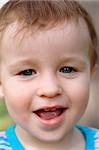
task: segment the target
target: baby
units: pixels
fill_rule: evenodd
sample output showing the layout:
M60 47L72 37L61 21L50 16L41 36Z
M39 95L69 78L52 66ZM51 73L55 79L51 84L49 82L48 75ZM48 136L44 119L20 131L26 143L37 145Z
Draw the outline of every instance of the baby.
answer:
M0 96L4 98L8 111L15 123L15 125L10 126L7 130L0 133L0 150L92 150L99 149L99 130L88 127L77 125L77 123L84 113L88 103L90 88L90 84L96 69L97 57L96 49L97 45L97 37L90 16L78 2L74 0L55 0L29 1L17 0L13 1L11 0L2 7L0 11Z

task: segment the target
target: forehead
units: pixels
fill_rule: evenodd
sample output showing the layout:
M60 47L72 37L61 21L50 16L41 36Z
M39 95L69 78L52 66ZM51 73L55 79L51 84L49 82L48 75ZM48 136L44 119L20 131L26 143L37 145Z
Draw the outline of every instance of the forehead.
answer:
M40 47L39 45L42 45L43 40L45 46L49 41L50 45L60 44L64 46L64 44L69 48L70 48L72 44L72 48L74 43L74 47L78 45L78 49L79 47L79 42L81 47L82 46L86 44L88 45L90 41L90 37L89 35L88 28L85 22L82 18L80 18L78 23L71 21L65 22L47 30L38 30L37 32L36 28L31 28L30 30L27 28L20 30L21 23L15 22L9 25L6 29L2 39L2 47L6 52L9 48L13 50L17 49L17 52L19 47L22 49L26 48L27 49L31 44L31 39L34 43L33 47L34 46L35 48L35 43Z

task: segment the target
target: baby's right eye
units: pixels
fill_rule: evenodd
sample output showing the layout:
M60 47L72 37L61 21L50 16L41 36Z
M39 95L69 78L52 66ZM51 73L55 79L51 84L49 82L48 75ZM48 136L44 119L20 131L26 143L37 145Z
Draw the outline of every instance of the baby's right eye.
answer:
M27 76L31 76L37 73L36 72L34 69L27 69L22 71L21 71L16 75Z

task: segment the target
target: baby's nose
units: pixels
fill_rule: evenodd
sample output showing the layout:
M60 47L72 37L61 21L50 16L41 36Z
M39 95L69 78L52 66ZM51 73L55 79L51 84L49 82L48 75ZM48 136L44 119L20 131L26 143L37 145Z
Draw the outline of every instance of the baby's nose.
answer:
M54 80L46 80L44 81L43 79L42 84L40 82L40 86L37 90L37 96L42 97L46 97L50 98L58 96L62 94L62 88L58 81Z

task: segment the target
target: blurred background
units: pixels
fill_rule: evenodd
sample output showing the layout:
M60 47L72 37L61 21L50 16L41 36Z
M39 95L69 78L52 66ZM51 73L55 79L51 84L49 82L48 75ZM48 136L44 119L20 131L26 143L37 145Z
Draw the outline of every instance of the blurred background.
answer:
M98 110L99 108L99 68L97 68L96 76L95 77L92 82L91 89L91 91L89 101L88 107L84 115L80 121L80 124L88 125L89 126L99 128L99 114ZM85 1L80 0L81 4L85 7L92 17L93 18L93 22L95 25L95 27L97 32L98 38L99 36L99 0L95 1L96 0L88 1L85 0ZM0 130L2 130L6 129L9 125L13 123L12 119L9 116L6 108L4 102L4 100L0 99ZM0 6L5 2L9 0L0 0ZM97 51L99 51L98 48Z
M83 124L98 128L99 128L99 111L98 113L99 105L99 67L98 67L96 73L96 74L92 82L90 95L88 107L85 114L81 120L80 123ZM95 26L98 38L98 44L99 42L99 0L95 1L96 0L86 1L88 0L83 1L81 0L81 3L86 9L90 14L92 16L93 22ZM99 43L98 45L97 51L98 53L98 58L99 56ZM99 58L98 60L98 64L99 66Z

